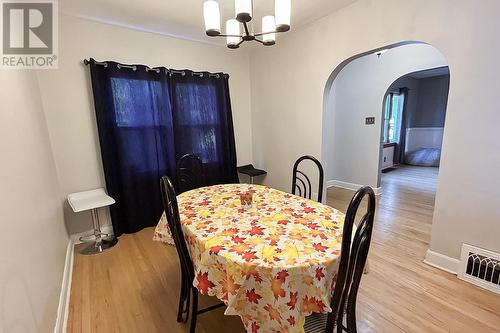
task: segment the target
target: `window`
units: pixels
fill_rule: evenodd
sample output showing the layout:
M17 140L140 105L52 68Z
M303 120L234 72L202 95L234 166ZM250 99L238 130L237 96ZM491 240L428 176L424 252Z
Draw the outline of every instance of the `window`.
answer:
M399 93L389 93L386 98L385 103L384 117L383 140L384 143L396 143L399 141L401 122L401 118L404 100L404 95Z
M206 83L190 83L178 83L175 87L175 106L178 111L175 115L176 121L176 130L178 137L182 137L183 143L192 150L185 151L191 151L198 155L204 163L217 163L221 157L222 142L217 142L217 133L221 132L221 122L219 113L217 111L218 105L216 85Z
M117 127L117 133L120 137L127 136L128 147L124 154L133 151L135 155L127 159L135 164L142 164L137 159L140 154L136 154L132 146L142 147L143 136L156 137L158 141L165 137L164 132L172 133L177 140L175 153L177 157L186 153L194 153L200 157L205 164L219 164L223 158L223 130L220 123L225 121L220 119L221 115L218 111L220 105L218 89L217 85L209 81L172 83L174 95L173 106L177 111L170 118L171 108L171 103L163 99L169 98L168 91L162 82L153 80L112 77L110 81L115 122ZM169 143L174 139L169 135Z
M158 165L166 166L170 152L162 152L162 144L171 145L173 141L172 132L172 122L170 114L170 105L165 87L160 81L117 77L111 77L110 82L112 105L111 109L111 121L117 126L111 131L116 140L115 147L119 152L122 163L140 173L155 172L159 169ZM146 160L153 161L146 164ZM162 166L161 171L165 172Z
M156 110L155 99L151 97L160 94L162 87L160 82L147 80L113 77L111 80L111 85L113 101L114 106L116 123L118 127L125 128L156 127L157 121L155 117L155 112L144 112L144 109L152 110Z
M110 208L115 232L118 236L124 232L133 233L145 227L156 225L163 211L163 207L158 179L166 174L175 184L178 176L176 170L177 162L183 154L193 153L199 156L203 161L204 181L207 185L238 182L234 133L231 111L228 76L220 73L210 74L205 72L201 75L188 70L177 71L164 68L158 70L147 70L147 66L135 65L136 70L131 70L129 64L123 67L115 62L107 62L105 67L91 59L90 64L92 87L101 152L107 189L117 203Z

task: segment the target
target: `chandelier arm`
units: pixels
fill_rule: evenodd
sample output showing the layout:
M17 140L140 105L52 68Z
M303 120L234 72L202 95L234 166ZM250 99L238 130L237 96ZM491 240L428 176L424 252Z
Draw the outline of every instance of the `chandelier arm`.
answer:
M254 33L254 35L255 37L262 36L266 34L273 33L278 33L276 34L283 33L283 31L279 31L275 30L276 31L264 32Z
M245 34L246 36L250 36L249 28L248 27L247 22L243 22L244 30L245 30Z
M223 34L219 34L215 36L209 36L212 37L237 37L241 38L244 36L240 35L229 35Z

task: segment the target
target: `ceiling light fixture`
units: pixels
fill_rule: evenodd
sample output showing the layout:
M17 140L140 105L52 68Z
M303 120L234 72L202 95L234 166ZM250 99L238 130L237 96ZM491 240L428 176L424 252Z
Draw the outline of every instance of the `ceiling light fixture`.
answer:
M211 37L226 37L226 43L229 48L236 49L245 41L257 41L267 46L274 45L276 41L276 33L290 31L291 0L275 0L275 16L264 16L262 19L262 32L256 33L250 31L248 23L252 20L253 12L253 0L235 0L235 17L226 21L226 33L222 35L221 30L219 3L215 0L206 0L203 5L206 34ZM242 35L240 27L240 22L244 29Z

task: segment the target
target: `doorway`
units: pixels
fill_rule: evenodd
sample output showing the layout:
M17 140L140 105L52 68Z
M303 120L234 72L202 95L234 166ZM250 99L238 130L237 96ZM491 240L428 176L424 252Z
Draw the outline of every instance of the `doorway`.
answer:
M350 59L333 72L325 89L325 108L323 118L322 161L325 166L327 186L335 186L356 191L361 185L370 185L378 194L382 192L381 175L383 156L384 135L399 136L398 128L388 126L383 118L391 118L395 121L400 121L401 112L396 111L386 116L381 110L387 103L386 96L392 93L394 110L396 106L403 107L402 91L387 91L394 83L408 74L419 75L431 69L448 68L447 62L443 55L431 45L419 43L390 46L384 52L378 51L368 52Z
M404 169L419 168L439 168L444 129L450 79L448 67L441 67L407 74L398 79L388 88L384 101L382 122L382 159L380 168L383 178L385 173L390 172L397 168Z
M439 158L442 142L449 85L449 73L448 64L441 52L429 44L412 43L388 47L384 49L364 53L347 61L333 73L325 90L325 107L323 119L323 162L325 166L327 183L327 202L335 206L363 185L370 185L378 195L378 210L381 220L377 233L381 239L395 239L404 232L412 230L407 236L414 235L416 251L411 256L421 262L425 255L430 238L434 206L434 200L437 189ZM444 96L438 104L429 96L434 92ZM436 112L437 104L445 112ZM440 86L436 89L437 84L430 81L440 81ZM432 159L432 153L437 153L437 158ZM427 111L415 114L415 110ZM431 165L416 165L429 162Z

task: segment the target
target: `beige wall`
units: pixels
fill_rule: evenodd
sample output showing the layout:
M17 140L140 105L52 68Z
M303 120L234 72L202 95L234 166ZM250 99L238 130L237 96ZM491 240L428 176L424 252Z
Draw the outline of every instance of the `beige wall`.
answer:
M0 133L0 171L1 175L0 188L0 332L53 332L56 316L66 250L68 240L63 221L63 216L55 167L51 150L46 123L42 108L37 80L34 72L21 70L2 70L0 74L0 99L1 103L0 122L2 126Z
M500 2L496 0L471 1L437 0L361 0L291 34L282 36L274 48L256 49L251 57L253 156L256 165L268 169L267 183L278 188L289 189L292 162L301 154L308 153L321 157L324 103L324 90L331 73L344 60L361 53L403 41L413 40L427 42L441 51L449 63L451 79L441 166L432 233L431 250L455 258L459 256L461 243L466 242L500 252L499 232L500 206L498 202L500 147L497 128L500 118L497 100L500 83L496 75L500 70L500 41L498 37ZM476 130L471 134L470 122L472 118Z
M230 74L230 88L237 149L238 164L243 164L252 162L252 152L250 102L249 59L243 49L232 53L223 47L172 38L150 33L146 33L62 15L60 19L59 69L54 71L46 71L38 73L42 97L61 187L61 201L69 193L105 186L91 90L88 69L81 63L84 58L92 57L98 60L113 60L124 63L138 63L148 65L152 67L162 65L169 68L203 70L217 72L222 71ZM68 230L73 233L91 229L90 214L74 214L65 203L65 213Z

